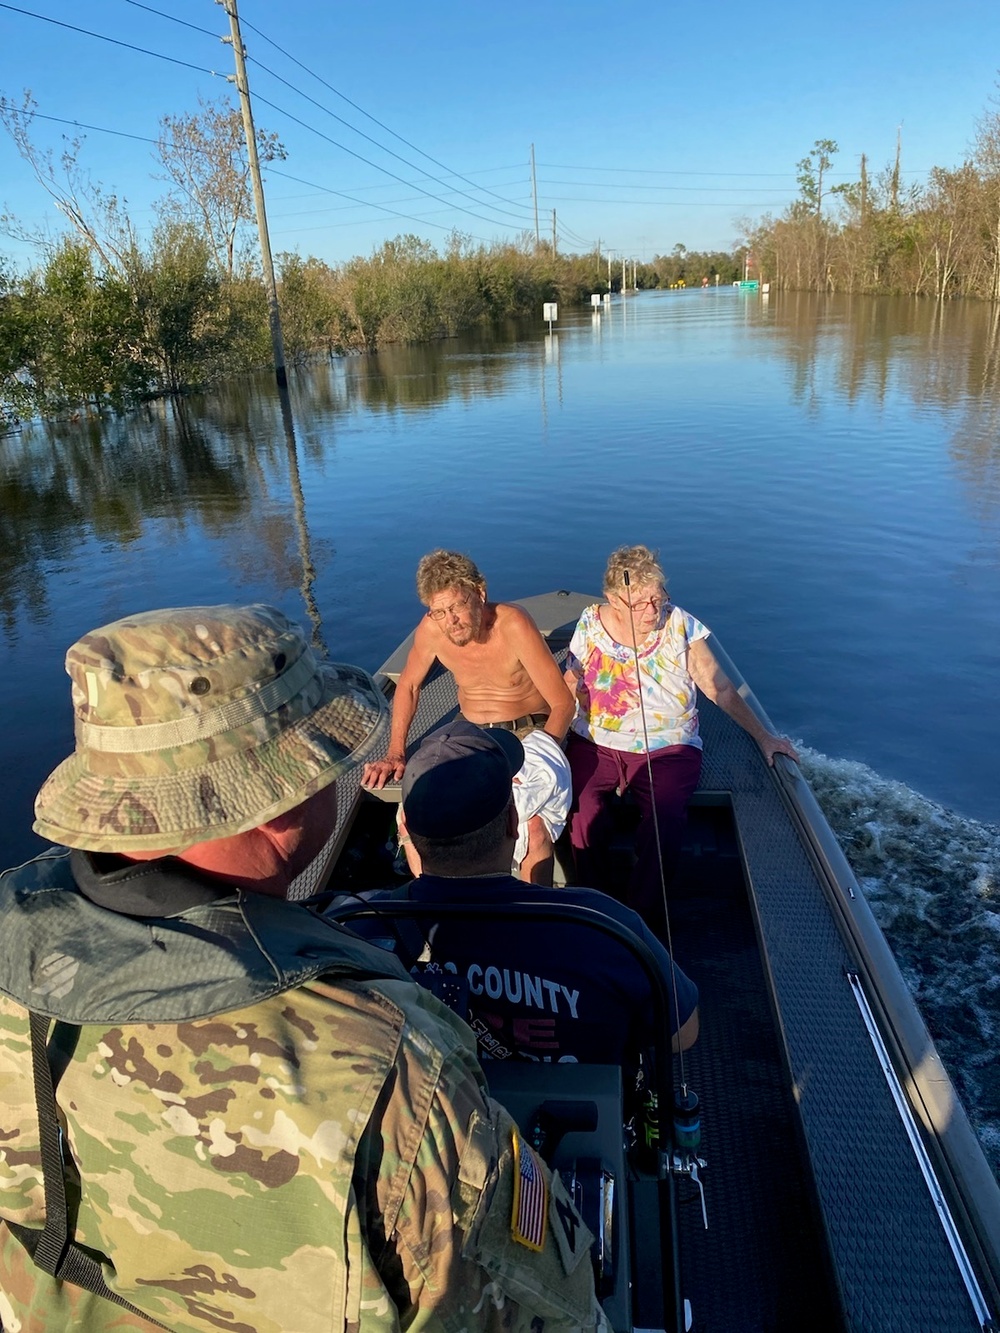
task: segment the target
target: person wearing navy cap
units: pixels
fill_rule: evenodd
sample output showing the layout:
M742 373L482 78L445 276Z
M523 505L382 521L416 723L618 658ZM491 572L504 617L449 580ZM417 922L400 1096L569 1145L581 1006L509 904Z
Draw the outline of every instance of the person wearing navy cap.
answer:
M461 989L461 1005L477 1038L481 1058L623 1064L628 1069L651 1043L652 998L648 981L627 947L581 923L444 917L432 927L422 923L423 949L414 974L433 988L450 979ZM501 905L519 902L577 905L599 911L631 929L651 949L668 981L672 1008L671 1019L674 1050L688 1048L698 1034L697 989L635 912L601 892L585 888L552 889L528 884L510 875L511 853L518 828L511 787L524 754L514 733L482 729L459 718L430 734L409 760L402 781L403 822L423 865L423 873L408 886L408 899L428 903L474 902ZM381 925L378 942L403 952L408 949Z

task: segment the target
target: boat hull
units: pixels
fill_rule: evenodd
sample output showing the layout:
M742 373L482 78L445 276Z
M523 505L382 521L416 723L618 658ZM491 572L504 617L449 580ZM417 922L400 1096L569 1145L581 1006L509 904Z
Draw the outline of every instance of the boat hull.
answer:
M770 769L750 736L704 698L698 705L706 758L692 813L693 835L733 845L715 864L703 848L687 847L687 910L679 901L678 959L701 986L702 1036L689 1055L686 1074L705 1101L705 1182L709 1227L704 1233L699 1209L682 1209L676 1229L680 1324L689 1299L698 1327L980 1330L997 1306L1000 1280L1000 1192L936 1050L842 852L797 766L782 757ZM580 612L594 598L564 591L522 600L560 659ZM451 675L439 671L424 683L410 747L458 708ZM728 957L705 928L707 894L718 890L722 873L735 877L715 917L744 912L742 932ZM343 825L334 841L342 848L362 798L356 787L345 788ZM748 702L766 722L766 715L715 639L712 647ZM382 668L381 679L389 696L409 648L406 640ZM750 1251L761 1256L754 1275L740 1265ZM746 1018L752 990L756 995L753 1023ZM809 1232L807 1253L794 1244Z

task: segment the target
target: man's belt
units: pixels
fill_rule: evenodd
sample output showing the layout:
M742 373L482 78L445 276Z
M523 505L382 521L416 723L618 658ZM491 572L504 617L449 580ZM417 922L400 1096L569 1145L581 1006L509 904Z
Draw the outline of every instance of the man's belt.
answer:
M533 713L510 720L475 723L483 729L499 728L510 731L516 731L521 728L534 727L543 727L548 720L548 715L544 713Z

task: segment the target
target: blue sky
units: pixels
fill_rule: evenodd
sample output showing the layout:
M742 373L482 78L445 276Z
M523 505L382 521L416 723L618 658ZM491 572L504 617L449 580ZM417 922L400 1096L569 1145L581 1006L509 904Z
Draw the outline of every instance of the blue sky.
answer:
M510 0L504 6L439 1L348 5L301 0L240 0L257 124L280 135L290 154L265 179L273 247L336 262L369 252L387 238L408 230L439 244L453 227L487 242L534 228L528 154L534 142L541 230L549 236L555 210L561 249L586 250L600 237L602 248L646 259L682 243L692 249L729 247L739 235L738 218L779 211L795 196L795 164L819 137L839 142L833 179L856 179L861 152L874 172L891 160L901 124L905 180L922 182L931 166L955 166L968 154L977 118L990 109L1000 62L1000 4L995 0L961 0L945 8L927 3L785 3L680 5L633 0L610 4ZM30 88L43 115L120 132L87 129L81 160L104 187L125 197L141 234L155 223L153 203L164 192L151 151L160 116L192 113L199 99L234 98L231 50L217 39L229 30L225 12L211 0L87 0L25 0L0 7L0 94L16 102ZM0 129L0 206L30 226L61 230L60 217ZM34 140L59 152L71 126L37 119ZM0 253L21 267L33 261L31 247L0 236ZM32 17L39 14L145 50L134 50ZM377 141L363 139L329 111Z

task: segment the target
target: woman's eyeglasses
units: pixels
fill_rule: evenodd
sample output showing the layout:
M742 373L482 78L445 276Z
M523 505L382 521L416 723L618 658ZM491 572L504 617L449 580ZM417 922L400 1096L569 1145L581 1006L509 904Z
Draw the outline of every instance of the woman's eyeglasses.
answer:
M625 606L635 613L644 613L648 608L658 612L665 603L665 597L661 596L648 598L632 602L628 598L623 595L619 594L619 598Z

